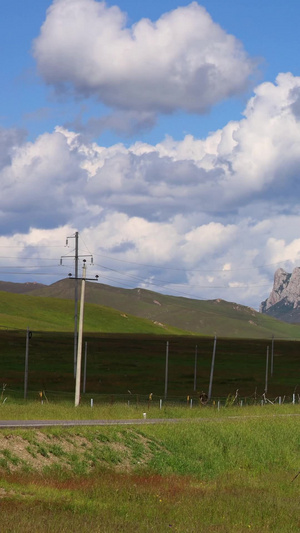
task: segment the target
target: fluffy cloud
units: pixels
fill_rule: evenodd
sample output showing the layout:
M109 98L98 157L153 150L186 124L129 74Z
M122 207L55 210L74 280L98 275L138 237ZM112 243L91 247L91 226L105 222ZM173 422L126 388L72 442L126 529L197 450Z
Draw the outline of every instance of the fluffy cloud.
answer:
M300 253L298 230L300 222L299 209L300 126L298 109L300 78L281 73L274 84L265 83L257 87L245 110L243 120L230 123L203 140L187 136L180 142L169 137L155 146L138 142L127 148L122 144L106 147L85 140L78 134L58 126L53 133L45 133L32 142L25 142L20 133L2 131L0 138L2 149L0 219L5 242L20 242L32 253L32 235L40 242L51 242L51 236L63 240L75 227L95 257L96 268L105 281L108 269L119 270L119 284L143 284L148 287L171 292L180 291L195 297L220 297L257 306L270 289L273 273L279 262L288 262L281 265L289 269L298 264Z
M33 49L39 72L47 84L54 86L57 91L69 91L83 97L93 96L107 105L119 109L169 113L179 109L190 112L203 113L220 100L239 94L245 90L254 67L253 61L248 57L241 44L235 37L226 33L218 24L214 23L207 11L195 2L165 14L155 22L143 18L130 28L126 26L126 16L117 6L109 7L103 2L92 0L55 0L47 12L47 17L34 44Z

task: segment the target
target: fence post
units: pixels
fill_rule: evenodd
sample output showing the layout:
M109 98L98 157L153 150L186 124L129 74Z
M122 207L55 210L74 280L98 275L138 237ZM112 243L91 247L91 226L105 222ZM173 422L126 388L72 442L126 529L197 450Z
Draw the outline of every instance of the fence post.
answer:
M265 394L267 394L268 388L268 379L269 363L269 346L267 346L266 362L266 366L265 381Z
M210 380L209 384L208 399L209 401L211 398L212 388L214 369L215 360L216 346L217 338L215 334L214 341L213 350L211 366Z
M196 344L195 350L195 354L194 371L194 392L196 392L197 386L197 362L198 348Z
M86 379L87 361L87 342L85 342L85 348L84 365L84 369L83 386L83 392L85 395L86 389Z
M29 340L30 336L29 327L27 327L26 336L26 342L25 361L24 381L24 398L26 401L27 397L28 379L28 368L29 348Z
M168 382L168 366L169 348L169 341L167 341L166 346L166 352L165 369L165 390L164 395L165 399L167 398Z
M271 353L271 377L273 377L273 373L274 359L274 333L272 336Z

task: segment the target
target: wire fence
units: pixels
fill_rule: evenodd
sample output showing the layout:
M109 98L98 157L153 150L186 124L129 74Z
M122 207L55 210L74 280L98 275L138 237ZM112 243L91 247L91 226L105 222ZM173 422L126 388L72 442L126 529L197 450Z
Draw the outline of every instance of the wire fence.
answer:
M285 395L268 398L265 393L262 395L255 395L242 397L238 395L230 395L226 397L212 397L210 400L205 396L197 394L186 396L170 396L166 397L156 394L93 394L82 394L80 398L80 405L84 405L95 406L121 404L138 408L145 407L149 410L152 408L181 407L186 407L187 409L198 408L213 408L217 409L231 407L261 406L266 405L300 404L300 394ZM22 403L32 401L43 403L67 403L71 405L74 403L74 393L70 392L43 390L36 391L32 390L28 390L24 400L24 390L7 388L0 394L0 404L15 402Z

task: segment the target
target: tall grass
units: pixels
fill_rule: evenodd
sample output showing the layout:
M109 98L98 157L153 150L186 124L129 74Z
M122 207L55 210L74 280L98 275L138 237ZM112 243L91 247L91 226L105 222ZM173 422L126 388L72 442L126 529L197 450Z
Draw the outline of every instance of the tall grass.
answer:
M5 431L7 444L12 438L25 439L37 455L44 460L45 467L22 474L12 462L16 462L15 456L6 452L5 457L12 469L2 469L0 484L1 508L1 527L3 531L79 532L157 532L174 531L185 533L219 532L224 533L252 531L259 533L271 532L296 533L300 525L298 504L300 476L292 481L300 467L299 420L297 416L289 416L287 406L280 417L271 406L266 409L247 410L248 416L233 419L237 410L228 410L231 416L153 425L74 428L55 428L36 432L32 430ZM49 462L51 457L57 461L56 467ZM42 441L43 449L37 450Z
M285 403L281 405L261 404L254 406L233 406L225 407L224 403L219 409L217 404L204 407L195 403L192 409L189 403L184 403L180 406L174 402L163 402L161 409L158 402L150 402L146 400L131 403L125 402L105 402L93 403L93 407L88 403L84 403L75 408L73 399L69 401L64 401L57 403L44 401L27 401L20 399L20 401L0 403L0 420L114 420L143 419L143 414L146 413L146 420L158 418L162 419L187 418L209 418L246 417L280 416L289 414L300 415L300 404Z
M193 482L188 478L182 479L174 476L163 478L156 476L149 479L105 474L101 478L63 483L35 479L25 484L16 479L13 489L20 497L5 497L1 502L1 522L2 530L8 532L26 532L37 531L50 533L63 532L104 533L129 532L135 531L141 533L175 531L181 533L204 533L208 532L231 533L243 533L250 531L257 533L294 533L299 530L298 495L298 488L290 484L287 477L270 475L267 484L261 476L254 485L252 480L234 476L220 477L215 483Z

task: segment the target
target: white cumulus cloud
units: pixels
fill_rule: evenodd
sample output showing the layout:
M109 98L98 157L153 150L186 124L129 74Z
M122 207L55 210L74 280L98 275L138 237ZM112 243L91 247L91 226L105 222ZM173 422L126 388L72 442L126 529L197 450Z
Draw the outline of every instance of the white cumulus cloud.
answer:
M58 126L53 133L45 133L28 143L21 132L1 130L0 141L2 149L0 175L1 186L0 219L4 244L18 242L32 255L32 240L51 242L51 235L56 238L76 227L95 256L97 264L120 270L119 284L139 285L141 279L151 289L161 287L170 292L181 291L192 296L216 297L248 303L257 307L271 289L273 274L278 265L291 269L298 264L300 254L299 229L300 195L300 122L298 108L300 93L300 78L281 73L275 83L263 83L256 88L241 120L229 123L203 140L188 135L180 141L167 137L155 146L139 142L127 147L121 143L107 147L83 139L80 134ZM99 265L99 272L105 281L106 270Z
M47 84L54 86L57 91L69 91L83 97L93 96L110 107L126 110L169 113L179 109L189 112L202 113L221 100L239 94L245 90L255 67L239 41L215 23L205 9L196 2L166 13L154 22L144 18L128 28L126 16L117 6L109 7L105 3L94 0L54 0L47 12L46 19L33 45L33 50L39 73Z

